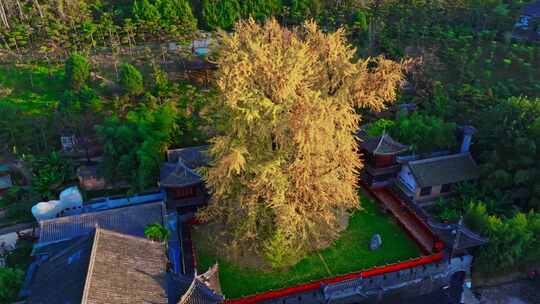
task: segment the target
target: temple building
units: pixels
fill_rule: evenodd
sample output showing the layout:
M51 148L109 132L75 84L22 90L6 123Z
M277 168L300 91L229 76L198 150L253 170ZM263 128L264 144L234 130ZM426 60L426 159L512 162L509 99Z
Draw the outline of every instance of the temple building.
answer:
M191 277L181 277L168 271L169 264L164 243L156 242L143 238L131 236L103 229L98 226L92 234L76 238L63 246L50 247L32 267L33 276L29 280L25 295L29 304L72 303L88 303L99 304L122 303L190 304L215 304L223 301L217 276L217 264L204 274Z
M197 146L193 147L171 150L167 151L167 161L161 166L159 186L166 192L166 197L167 209L172 209L193 208L205 204L209 198L201 175L197 171L198 168L208 165L209 159L206 153L207 146Z
M394 140L387 133L383 133L383 135L369 138L364 134L360 134L360 138L364 138L360 145L361 151L364 158L364 168L362 176L364 183L371 187L376 188L387 186L396 178L397 174L400 170L401 166L397 161L397 155L408 150L408 146L402 144Z
M452 194L457 183L475 180L479 177L479 169L470 153L462 153L430 158L411 161L403 164L399 173L397 185L402 192L410 199L417 202L423 202L432 201L438 198Z

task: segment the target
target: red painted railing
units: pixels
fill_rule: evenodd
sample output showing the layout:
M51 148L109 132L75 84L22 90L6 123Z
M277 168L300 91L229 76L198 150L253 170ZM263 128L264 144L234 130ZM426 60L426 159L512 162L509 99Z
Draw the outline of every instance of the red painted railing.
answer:
M248 304L261 302L287 296L319 289L324 285L336 283L359 278L367 278L387 273L394 272L419 266L439 261L443 259L444 253L440 252L429 256L425 256L415 259L385 266L372 268L367 270L320 280L295 286L270 291L237 299L226 300L225 303L232 304Z

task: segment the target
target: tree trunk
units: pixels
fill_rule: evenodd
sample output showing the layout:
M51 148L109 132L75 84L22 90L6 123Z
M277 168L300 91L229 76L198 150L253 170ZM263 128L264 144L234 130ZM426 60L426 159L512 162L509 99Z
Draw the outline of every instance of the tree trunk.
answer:
M2 21L2 22L7 29L10 29L10 25L8 20L7 17L5 6L2 0L0 0L0 18Z
M33 0L33 2L37 9L41 18L43 19L44 16L40 5L38 1L39 0Z
M17 5L19 14L21 20L26 20L26 17L23 12L22 7L19 0L16 0Z

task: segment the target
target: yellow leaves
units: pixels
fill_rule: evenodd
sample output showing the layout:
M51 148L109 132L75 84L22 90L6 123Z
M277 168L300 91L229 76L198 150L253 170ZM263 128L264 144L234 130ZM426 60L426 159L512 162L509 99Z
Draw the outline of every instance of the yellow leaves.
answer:
M216 110L215 117L223 118L220 135L213 139L210 154L215 160L212 167L204 174L212 195L212 203L204 213L207 219L210 214L224 222L230 239L229 248L251 248L262 254L266 244L279 244L285 252L279 252L285 257L295 256L328 244L336 237L349 210L358 207L357 189L358 171L361 165L354 136L360 122L354 108L360 106L378 110L395 98L395 87L402 77L400 64L381 57L354 62L355 51L347 42L343 31L327 34L319 30L314 21L308 21L302 27L291 30L281 27L274 19L261 25L252 20L238 22L233 34L222 33L219 54L218 88L220 97L209 108Z
M237 175L240 174L244 169L246 162L244 155L248 153L246 147L240 147L231 149L230 153L222 157L216 167L222 167L227 168L227 177L231 177L232 173Z
M359 107L371 109L375 111L380 111L386 108L386 103L395 101L397 87L403 79L403 65L394 61L386 59L381 56L374 58L368 58L361 63L359 71L351 89L351 93L354 97L355 104Z

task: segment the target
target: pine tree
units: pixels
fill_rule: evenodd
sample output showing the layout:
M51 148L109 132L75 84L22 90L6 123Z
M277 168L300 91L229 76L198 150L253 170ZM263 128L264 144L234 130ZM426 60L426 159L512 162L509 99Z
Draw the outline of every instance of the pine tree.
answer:
M132 95L138 95L142 94L144 90L143 79L142 75L135 67L130 64L121 64L120 70L119 83L121 87L125 94Z
M219 97L210 105L219 135L211 140L210 156L214 159L212 166L205 171L205 178L212 195L211 204L199 215L202 220L218 219L225 226L223 231L231 257L236 253L250 251L267 258L274 266L284 266L292 264L309 251L326 246L338 237L351 210L359 207L357 192L358 170L361 166L354 134L358 127L359 118L354 110L359 107L378 110L395 99L395 87L402 78L401 64L378 57L352 62L356 51L347 44L343 29L331 34L322 33L314 22L306 22L303 27L292 30L284 29L273 18L261 26L252 20L237 23L234 34L222 33L217 83Z
M80 90L82 86L86 83L90 76L90 67L87 60L84 56L74 52L65 64L65 73L68 84L72 89L76 90Z

